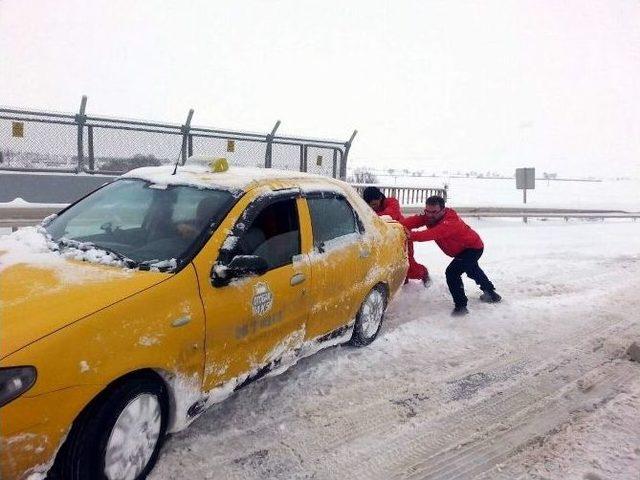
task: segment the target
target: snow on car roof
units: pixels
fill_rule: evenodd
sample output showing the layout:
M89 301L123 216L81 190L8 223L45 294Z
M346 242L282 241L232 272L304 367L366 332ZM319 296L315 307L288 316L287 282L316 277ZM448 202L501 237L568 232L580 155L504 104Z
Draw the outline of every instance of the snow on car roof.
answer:
M333 180L327 177L303 172L262 168L231 167L225 172L213 172L208 165L212 159L208 157L190 157L185 166L178 166L176 175L173 175L174 166L144 167L124 173L123 178L135 178L142 179L159 186L176 185L184 185L202 188L219 188L231 190L248 190L260 182L275 180L310 179L320 180L329 183Z

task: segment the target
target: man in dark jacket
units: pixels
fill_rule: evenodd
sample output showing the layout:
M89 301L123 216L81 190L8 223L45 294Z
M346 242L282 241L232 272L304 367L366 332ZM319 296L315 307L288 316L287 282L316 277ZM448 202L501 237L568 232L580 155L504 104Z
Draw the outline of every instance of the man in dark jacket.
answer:
M386 197L380 189L374 186L370 186L365 188L362 195L364 199L379 216L388 216L400 223L404 222L404 217L401 211L400 204L397 199L390 197ZM423 265L416 262L414 255L413 242L408 241L407 249L409 266L405 283L410 279L420 279L425 287L430 286L430 280L427 268Z
M452 315L456 316L468 314L467 301L461 276L465 273L478 284L483 292L480 298L483 302L494 303L498 302L502 299L495 291L494 286L477 263L483 252L484 245L479 235L464 222L453 209L445 208L445 202L443 198L438 196L427 197L424 213L407 218L402 222L407 229L410 241L427 241L434 240L444 253L453 258L446 270L446 280L455 305ZM428 229L420 231L411 231L424 226Z

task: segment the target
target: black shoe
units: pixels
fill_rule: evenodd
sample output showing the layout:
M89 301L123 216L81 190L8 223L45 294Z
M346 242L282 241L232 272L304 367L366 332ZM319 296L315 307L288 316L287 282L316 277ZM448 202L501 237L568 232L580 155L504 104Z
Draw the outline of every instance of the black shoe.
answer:
M432 281L428 273L424 273L426 274L422 277L422 282L425 288L429 288L431 286L432 282Z
M486 291L480 296L480 300L487 303L497 303L501 301L502 297L494 291Z
M466 306L455 306L451 313L452 316L463 316L468 314L469 312Z

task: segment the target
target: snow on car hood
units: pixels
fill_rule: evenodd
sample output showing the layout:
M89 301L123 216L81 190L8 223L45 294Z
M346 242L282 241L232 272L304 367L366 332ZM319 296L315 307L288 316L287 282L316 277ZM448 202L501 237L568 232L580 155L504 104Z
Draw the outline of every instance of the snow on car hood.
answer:
M142 272L121 267L121 263L112 258L97 251L86 253L90 256L83 261L74 254L70 259L51 249L50 241L39 228L29 227L0 239L0 311L2 338L0 345L0 359L51 333L118 301L152 286L168 278L169 274L150 271Z

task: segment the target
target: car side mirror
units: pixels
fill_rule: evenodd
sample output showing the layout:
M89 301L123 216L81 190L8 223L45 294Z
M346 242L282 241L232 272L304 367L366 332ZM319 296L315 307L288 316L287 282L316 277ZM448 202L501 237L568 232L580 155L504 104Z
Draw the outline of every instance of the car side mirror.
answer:
M268 269L268 262L262 257L254 255L236 255L227 266L219 264L214 265L211 275L213 285L217 287L227 285L231 279L251 275L263 275Z
M236 255L231 261L228 266L228 273L232 277L244 276L245 275L252 274L263 275L268 269L268 262L262 257L254 255Z

